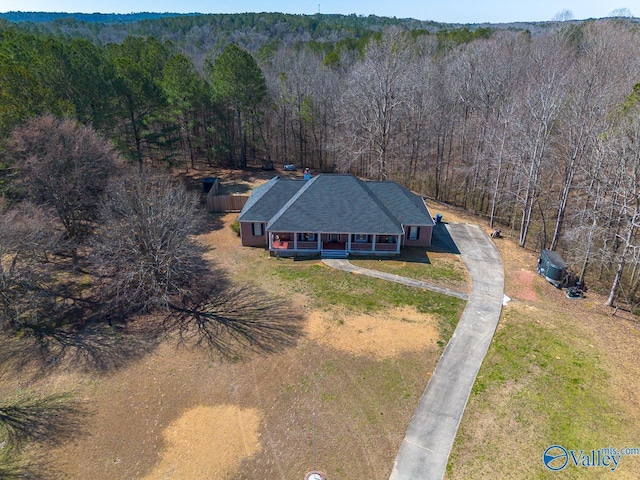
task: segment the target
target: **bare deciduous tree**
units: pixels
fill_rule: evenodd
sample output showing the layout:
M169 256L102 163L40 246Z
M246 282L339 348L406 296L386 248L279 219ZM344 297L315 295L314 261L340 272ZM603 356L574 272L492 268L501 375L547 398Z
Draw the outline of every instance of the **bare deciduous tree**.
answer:
M520 191L521 205L521 217L519 239L519 245L525 247L532 219L533 211L537 203L541 185L540 183L545 165L549 160L549 152L559 114L565 99L566 91L564 87L566 80L567 53L561 38L555 33L547 38L531 46L526 90L523 99L523 108L520 125L522 161L520 165L522 187Z
M170 303L190 294L191 289L205 268L202 256L203 248L192 239L196 226L197 197L187 192L183 186L162 175L129 172L109 184L100 213L100 229L92 242L93 250L92 258L97 271L101 273L101 294L111 314L118 315L149 312L157 310L166 312Z
M24 204L0 215L0 328L20 329L26 324L37 324L47 318L56 307L56 296L53 292L51 275L40 262L51 250L56 243L57 233L54 225L42 211L32 205Z
M24 125L14 130L8 143L6 157L15 163L21 175L21 186L27 196L37 203L49 206L54 210L64 229L67 242L76 263L77 248L86 238L93 228L97 213L100 195L116 163L116 156L110 144L101 138L90 128L78 125L75 121L68 119L61 120L51 116L46 116L32 119Z
M389 164L400 152L393 152L397 137L401 130L404 117L400 111L406 106L408 91L408 83L407 66L412 55L407 35L394 31L386 34L381 40L370 45L365 52L365 61L351 72L347 89L343 98L342 111L342 155L346 163L340 167L344 170L352 170L351 166L361 162L370 167L359 172L371 177L387 180Z
M637 239L637 233L640 228L640 147L640 122L637 117L637 113L640 102L639 88L632 93L627 101L630 105L622 115L622 121L619 128L611 136L611 141L614 146L614 154L615 162L618 167L616 189L612 196L612 205L615 212L615 227L612 231L612 242L614 246L611 252L612 259L615 266L615 271L606 305L613 306L622 284L625 271L629 265L634 270L629 283L633 284L637 266L631 260L639 257L633 253L638 250Z

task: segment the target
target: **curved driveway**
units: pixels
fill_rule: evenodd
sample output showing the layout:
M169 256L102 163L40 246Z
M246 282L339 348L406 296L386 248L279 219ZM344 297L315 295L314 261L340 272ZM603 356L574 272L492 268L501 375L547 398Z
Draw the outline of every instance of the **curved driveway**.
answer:
M500 317L504 295L504 272L499 252L491 240L479 226L458 223L445 225L472 278L472 291L469 296L450 290L432 286L426 283L373 270L357 267L345 260L325 260L326 264L338 269L359 273L420 288L428 289L467 300L467 304L455 330L437 365L412 419L396 459L390 480L441 480L444 476L449 454L470 393L480 367L491 342Z
M431 378L410 424L396 459L390 480L441 480L444 476L449 454L470 393L480 367L491 342L500 317L504 295L504 272L499 252L491 240L479 226L459 223L447 225L447 229L459 250L472 279L472 291L460 320Z

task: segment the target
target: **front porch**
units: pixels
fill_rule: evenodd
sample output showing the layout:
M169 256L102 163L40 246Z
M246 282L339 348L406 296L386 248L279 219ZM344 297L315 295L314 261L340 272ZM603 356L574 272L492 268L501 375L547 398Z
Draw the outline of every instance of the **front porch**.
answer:
M402 236L397 234L390 235L337 233L280 232L268 232L269 250L277 255L284 256L307 255L317 254L346 257L350 255L392 255L400 253L401 242Z

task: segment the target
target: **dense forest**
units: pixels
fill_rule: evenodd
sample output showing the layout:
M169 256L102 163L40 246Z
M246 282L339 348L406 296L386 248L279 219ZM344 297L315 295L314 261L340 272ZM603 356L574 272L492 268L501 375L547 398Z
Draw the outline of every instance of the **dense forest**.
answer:
M42 22L0 22L0 140L3 146L0 169L5 225L20 207L44 216L44 208L65 240L65 250L77 265L84 257L103 260L115 302L123 288L108 261L116 254L99 255L105 243L93 234L118 212L98 208L98 199L115 194L108 168L85 174L103 178L88 192L85 177L79 178L81 205L58 206L55 199L30 192L43 178L63 185L66 173L37 170L33 159L56 157L32 137L50 128L63 136L98 135L87 145L108 139L120 156L136 167L128 173L222 166L236 168L291 163L318 171L350 172L368 178L394 180L428 197L457 205L486 217L488 224L512 232L522 247L559 249L583 280L607 288L610 304L637 305L640 285L640 177L640 66L638 26L634 19L620 18L579 22L550 22L530 27L450 26L407 19L329 15L266 14L165 16L135 21L86 21L68 17ZM108 158L115 153L105 146L95 148L95 158ZM170 294L150 295L166 307L172 301ZM177 281L175 293L181 293L188 282ZM149 311L149 304L140 299L139 312ZM57 137L61 150L70 143ZM78 122L75 134L68 120Z
M46 23L67 19L75 19L82 22L107 24L108 23L122 23L137 22L143 20L155 19L167 17L176 17L182 14L168 13L145 12L125 14L105 13L78 13L56 12L33 12L11 11L9 12L0 13L0 17L13 22Z

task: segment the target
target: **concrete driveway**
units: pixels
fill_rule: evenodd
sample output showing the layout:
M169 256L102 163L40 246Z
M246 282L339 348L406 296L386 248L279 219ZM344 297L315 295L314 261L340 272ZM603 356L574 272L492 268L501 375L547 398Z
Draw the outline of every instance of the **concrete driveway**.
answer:
M479 226L459 223L445 225L458 250L472 278L472 291L460 320L431 378L412 419L396 459L390 480L443 480L450 451L468 399L480 367L491 342L500 317L504 295L504 272L499 252L491 240Z

